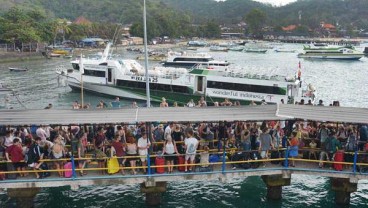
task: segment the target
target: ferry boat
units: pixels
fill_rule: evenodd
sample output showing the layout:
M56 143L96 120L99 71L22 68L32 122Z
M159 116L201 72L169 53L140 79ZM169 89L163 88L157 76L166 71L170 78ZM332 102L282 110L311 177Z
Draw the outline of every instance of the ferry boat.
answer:
M280 76L271 72L262 74L254 74L240 69L225 67L208 67L199 66L189 69L184 68L156 67L148 70L148 77L150 84L151 100L154 102L161 102L161 98L165 97L167 101L171 103L176 102L181 105L185 104L191 99L198 100L203 96L209 104L216 102L221 102L226 98L239 101L243 104L247 104L251 101L273 103L278 103L282 98L287 102L292 103L297 100L304 99L310 99L314 102L316 95L315 89L310 85L308 86L303 82L293 77ZM137 61L124 59L120 60L105 59L97 60L85 60L81 58L78 64L73 63L73 70L56 72L67 79L70 87L75 90L80 91L83 79L83 90L91 92L121 98L146 101L146 82L145 69Z
M230 65L230 63L226 61L222 61L216 60L210 55L206 53L190 53L182 52L180 53L171 51L169 52L168 53L167 59L164 63L163 61L163 66L168 67L179 67L190 68L200 64L204 65L215 66L226 66Z
M355 50L353 47L349 46L342 47L330 46L326 45L328 46L304 46L304 50L303 53L299 53L298 56L299 58L303 58L324 59L331 59L350 60L357 60L361 59L364 55L364 53Z

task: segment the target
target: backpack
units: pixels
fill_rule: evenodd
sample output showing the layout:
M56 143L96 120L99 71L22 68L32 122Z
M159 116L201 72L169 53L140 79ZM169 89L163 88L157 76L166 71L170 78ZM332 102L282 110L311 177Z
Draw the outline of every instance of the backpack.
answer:
M333 139L331 138L327 138L325 144L325 148L327 152L332 152L334 148L332 145L333 145Z
M31 164L37 161L38 161L39 155L36 150L37 146L33 144L33 145L30 146L28 151L25 156L24 160L27 164Z
M356 137L354 135L350 135L348 138L347 145L346 143L345 150L348 151L355 151L356 147Z

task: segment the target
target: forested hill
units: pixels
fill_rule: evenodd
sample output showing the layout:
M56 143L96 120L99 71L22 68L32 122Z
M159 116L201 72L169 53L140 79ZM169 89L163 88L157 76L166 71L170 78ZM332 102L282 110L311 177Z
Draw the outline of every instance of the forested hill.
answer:
M298 0L297 2L281 7L275 7L250 0L227 0L222 2L218 2L213 0L146 0L148 8L148 16L155 19L164 18L184 19L193 23L203 23L212 20L220 24L236 23L242 20L247 13L255 8L262 10L267 14L267 24L274 26L286 25L298 23L298 12L301 11L302 19L302 24L312 26L324 21L335 24L337 23L343 26L352 25L361 28L368 28L368 0ZM84 16L93 21L105 22L132 23L142 20L142 6L143 0L0 0L1 7L0 10L5 10L15 5L27 8L39 8L43 10L52 17L65 18L73 20L79 16Z
M197 20L213 19L220 23L232 23L239 22L250 11L255 8L262 10L267 14L267 20L268 24L273 26L295 24L299 23L298 20L299 12L300 10L302 19L301 24L313 26L323 21L344 26L351 25L356 26L359 28L368 28L368 0L300 0L282 7L274 7L269 4L263 4L249 0L228 0L221 2L217 2L213 0L160 0L169 6L179 10L191 13L193 18Z

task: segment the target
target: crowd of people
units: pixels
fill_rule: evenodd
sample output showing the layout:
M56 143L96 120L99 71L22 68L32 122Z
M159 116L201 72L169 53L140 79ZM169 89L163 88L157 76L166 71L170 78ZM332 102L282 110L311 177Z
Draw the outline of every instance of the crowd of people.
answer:
M112 125L92 125L48 126L44 125L27 127L23 126L19 127L0 126L0 155L4 159L13 164L15 170L22 171L28 169L39 170L44 168L45 164L42 159L53 159L47 164L58 170L58 176L63 178L64 174L63 168L67 160L57 160L73 157L80 176L87 174L86 167L94 159L101 174L106 174L106 163L108 158L117 156L121 174L126 174L126 170L130 170L131 174L137 174L137 171L147 172L148 154L164 157L166 162L168 173L172 173L179 162L178 155L184 156L184 171L193 171L193 163L200 163L204 167L208 166L210 154L221 153L225 148L232 150L227 152L227 160L232 160L235 153L239 151L248 152L259 152L259 158L267 159L272 157L272 151L282 151L284 155L280 155L277 157L285 157L285 147L289 149L287 157L296 158L302 154L305 159L320 160L319 167L323 168L326 161L333 161L337 150L343 150L347 152L362 151L368 151L368 130L366 125L361 125L309 122L301 120L245 122L239 121L232 122L220 121L216 123L154 123L148 126L144 123L133 125L126 124ZM191 98L186 107L205 107L207 104L203 97L196 103ZM233 104L230 100L226 99L218 105L225 106L240 105L237 101ZM169 107L167 100L163 97L159 107ZM76 100L73 104L73 109L78 109L82 106ZM113 106L120 107L120 100L116 97ZM351 155L346 155L346 162L353 162ZM40 179L43 175L35 171L35 177ZM27 176L27 172L20 172L20 176ZM296 166L295 161L291 160L291 166ZM98 106L106 106L102 100ZM304 104L303 99L297 104ZM319 105L323 105L323 101L319 101ZM136 102L131 106L136 108ZM150 161L152 165L155 161ZM5 167L0 167L3 171Z

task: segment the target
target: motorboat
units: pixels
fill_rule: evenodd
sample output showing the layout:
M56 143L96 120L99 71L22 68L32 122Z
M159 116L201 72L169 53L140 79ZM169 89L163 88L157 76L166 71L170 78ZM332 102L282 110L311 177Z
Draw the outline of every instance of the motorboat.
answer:
M226 66L230 65L230 63L226 61L215 60L212 56L207 53L193 53L181 52L181 53L170 51L169 53L168 51L167 60L162 64L166 67L178 67L191 68L196 65L203 64L201 65L218 66Z

